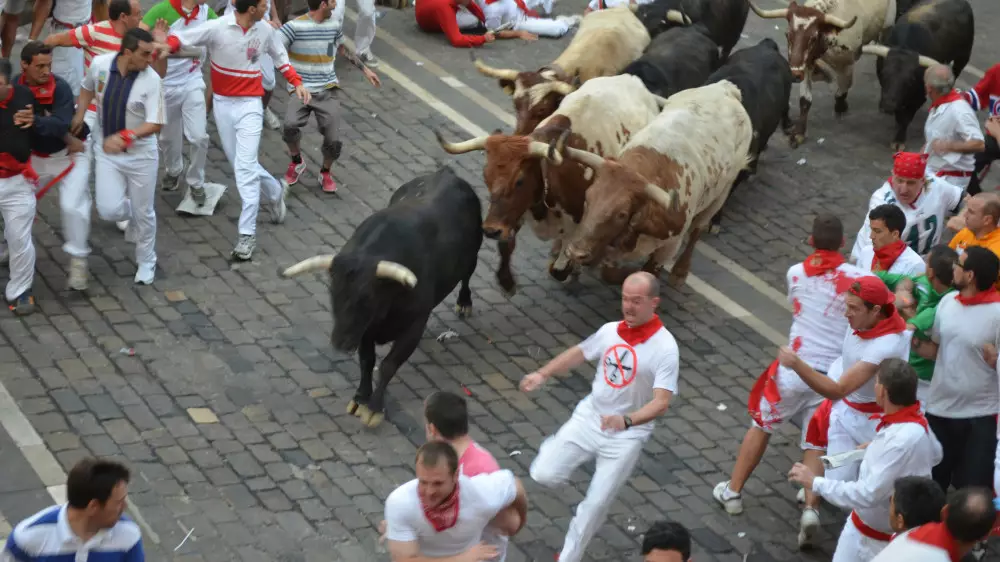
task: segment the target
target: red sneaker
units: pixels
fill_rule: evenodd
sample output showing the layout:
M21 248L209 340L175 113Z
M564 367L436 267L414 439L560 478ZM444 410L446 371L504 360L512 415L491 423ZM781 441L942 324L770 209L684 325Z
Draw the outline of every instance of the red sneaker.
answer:
M292 185L298 182L301 175L306 169L306 163L303 161L298 163L290 162L284 177L285 180L288 185Z
M337 185L330 172L326 171L327 172L321 172L321 182L322 190L327 193L335 193L337 190Z

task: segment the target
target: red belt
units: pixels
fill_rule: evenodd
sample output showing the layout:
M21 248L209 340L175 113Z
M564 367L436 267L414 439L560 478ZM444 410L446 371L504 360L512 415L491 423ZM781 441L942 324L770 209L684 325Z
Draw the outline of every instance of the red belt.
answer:
M863 522L856 512L857 511L852 511L851 516L851 520L854 525L863 536L876 540L884 542L889 542L892 538L891 534L882 532L872 528Z
M971 177L974 172L970 171L944 170L940 170L936 172L936 177Z
M882 408L878 404L873 402L867 403L855 403L843 398L842 400L846 405L855 410L865 414L882 414L883 412Z

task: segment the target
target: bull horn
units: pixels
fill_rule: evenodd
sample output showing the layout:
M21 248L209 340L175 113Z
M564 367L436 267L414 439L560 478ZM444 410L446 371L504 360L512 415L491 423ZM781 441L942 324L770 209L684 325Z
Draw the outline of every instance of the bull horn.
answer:
M454 143L447 142L438 129L433 131L441 147L447 152L451 154L461 154L484 149L488 138L487 136L477 137L466 141Z
M511 69L498 69L485 64L476 57L473 52L472 57L475 68L481 73L485 75L496 79L513 81L517 79L518 71Z
M691 21L689 17L681 11L672 9L667 11L665 19L672 22L682 25L691 25Z
M638 3L634 3L630 2L628 6L631 12L636 13L639 7Z
M574 85L564 82L560 81L553 84L553 91L561 95L565 96L572 93L577 89Z
M315 256L300 262L284 270L281 275L286 278L290 278L301 274L324 269L330 269L335 256L333 254Z
M417 278L413 272L404 266L392 261L383 260L378 262L375 273L376 277L392 280L411 288L415 287L417 283Z
M549 145L546 157L550 161L558 165L561 165L563 160L562 156L565 150L569 137L572 132L572 128L567 128Z
M588 151L576 149L571 147L566 147L565 150L566 155L580 163L594 169L595 171L601 168L605 162L604 158L598 155Z
M539 141L532 140L530 143L529 148L531 155L537 158L548 159L557 165L562 165L562 155L558 153L553 153L549 145Z
M919 63L922 67L927 68L936 65L940 64L939 62L931 58L926 56L920 55L918 58Z
M645 186L645 191L648 196L668 210L674 208L677 204L677 191L673 190L666 192L658 186L648 182Z
M858 20L858 16L856 14L850 21L846 21L841 18L835 16L829 15L824 15L823 18L824 23L838 28L844 30L852 27Z
M756 6L754 2L748 0L748 4L757 16L766 19L782 19L787 17L788 8L779 9L763 10Z
M887 56L889 52L889 48L887 46L876 44L872 44L870 45L864 45L861 52L864 54L868 54L883 58Z

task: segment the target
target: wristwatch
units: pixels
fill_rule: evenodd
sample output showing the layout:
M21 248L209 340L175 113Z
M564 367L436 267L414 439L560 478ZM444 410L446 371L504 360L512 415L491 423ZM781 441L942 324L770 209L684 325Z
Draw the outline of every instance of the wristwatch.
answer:
M627 415L623 415L623 417L625 429L629 429L633 424L632 419Z

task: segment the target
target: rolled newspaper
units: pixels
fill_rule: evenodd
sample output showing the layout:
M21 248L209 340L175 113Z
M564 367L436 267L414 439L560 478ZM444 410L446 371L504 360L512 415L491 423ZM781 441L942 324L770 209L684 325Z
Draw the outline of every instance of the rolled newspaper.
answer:
M825 469L836 469L856 462L860 462L863 458L865 453L865 449L857 449L840 454L820 457Z

